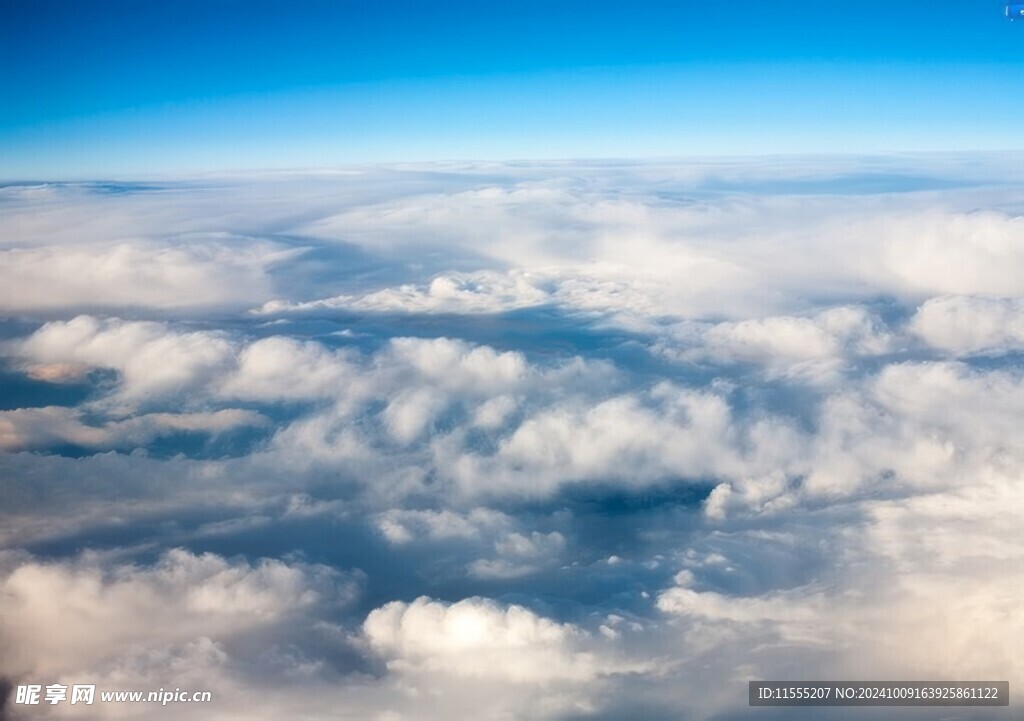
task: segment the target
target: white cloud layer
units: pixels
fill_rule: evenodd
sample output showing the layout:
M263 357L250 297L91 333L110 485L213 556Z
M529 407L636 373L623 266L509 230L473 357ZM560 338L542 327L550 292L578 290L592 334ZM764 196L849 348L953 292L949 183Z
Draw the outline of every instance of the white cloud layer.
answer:
M179 433L205 433L216 434L241 427L267 425L267 419L256 412L239 410L222 410L210 413L175 414L171 413L153 413L96 425L83 422L79 411L62 407L45 407L0 411L0 449L7 451L32 450L66 444L93 449L126 448L144 447L157 438Z
M652 664L619 658L606 648L606 641L570 624L560 624L516 605L505 606L483 598L471 598L450 604L421 597L410 603L393 602L371 612L363 625L363 634L371 651L385 660L393 691L390 702L392 718L407 719L467 713L469 708L477 718L559 718L566 714L592 711L606 681L616 676L649 670ZM408 704L411 699L424 699L418 705Z
M271 287L267 273L269 267L287 258L290 251L264 243L225 245L210 243L175 246L125 242L113 246L81 247L57 246L0 250L0 282L6 289L2 308L7 313L62 311L73 308L129 309L138 307L165 310L180 310L252 303L265 296Z
M572 648L584 638L582 632L568 625L555 623L518 606L504 608L483 599L469 599L448 605L423 597L409 604L394 602L374 611L367 617L363 629L370 647L387 660L389 669L403 673L440 673L472 679L492 679L515 684L539 685L565 680L585 683L612 669L601 669L600 663L589 654Z
M5 388L0 426L0 678L92 682L117 687L208 686L219 700L209 707L165 709L173 719L520 719L745 718L745 683L753 678L1005 678L1021 689L1022 497L1024 382L1023 204L1005 166L976 160L891 158L882 160L444 166L364 169L352 174L222 178L107 191L97 183L0 190L0 351ZM110 706L92 718L131 718L131 709ZM887 189L857 192L861 172Z
M2 580L2 635L5 640L2 671L8 677L85 673L116 661L121 656L149 648L157 651L179 643L229 643L234 639L290 623L302 623L303 616L317 604L343 604L352 600L356 588L341 574L326 567L266 560L255 565L230 561L212 554L196 555L180 549L166 552L155 566L109 565L102 558L87 556L54 564L29 560L7 569Z
M1005 298L986 296L944 296L930 299L919 308L911 322L911 330L930 346L955 355L982 354L997 354L1024 349L1024 297Z

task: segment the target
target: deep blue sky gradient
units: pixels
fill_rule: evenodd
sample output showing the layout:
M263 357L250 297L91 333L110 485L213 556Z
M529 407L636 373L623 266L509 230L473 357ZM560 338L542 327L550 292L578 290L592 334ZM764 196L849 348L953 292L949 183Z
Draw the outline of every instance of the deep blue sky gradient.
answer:
M847 3L798 0L746 5L732 2L624 2L355 0L279 2L224 0L157 2L149 0L0 0L0 178L15 178L322 165L356 162L466 158L625 156L1021 148L1017 131L1024 113L1024 23L1009 23L993 0Z

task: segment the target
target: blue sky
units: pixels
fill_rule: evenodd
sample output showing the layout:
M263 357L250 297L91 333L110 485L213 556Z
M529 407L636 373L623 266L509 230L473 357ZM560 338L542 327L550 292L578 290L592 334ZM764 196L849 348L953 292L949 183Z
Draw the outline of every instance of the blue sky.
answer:
M102 704L104 691L171 689L213 693L213 704L169 704L160 721L372 719L379 721L780 721L794 714L746 706L747 679L992 679L1009 681L1014 707L1024 704L1024 525L1024 169L1021 31L996 2L698 2L124 0L0 0L0 720L36 717L17 701L29 684L96 684L90 720L121 719L124 708ZM971 708L962 717L1001 721L1002 709ZM929 721L935 710L905 708L899 721ZM838 707L811 716L826 721L851 718Z
M1020 148L1017 132L1024 108L1020 84L1024 23L1008 23L998 2L782 2L748 9L736 3L652 2L337 2L54 2L4 2L0 12L0 176L11 179L323 165L405 160L652 156L908 150L984 150Z

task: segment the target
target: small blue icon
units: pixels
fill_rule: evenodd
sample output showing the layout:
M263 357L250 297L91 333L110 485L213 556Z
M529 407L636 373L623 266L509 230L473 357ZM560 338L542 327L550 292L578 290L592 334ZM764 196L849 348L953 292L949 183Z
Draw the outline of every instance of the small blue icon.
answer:
M1020 19L1024 20L1024 3L1008 3L1006 6L1006 16L1012 21L1016 19Z

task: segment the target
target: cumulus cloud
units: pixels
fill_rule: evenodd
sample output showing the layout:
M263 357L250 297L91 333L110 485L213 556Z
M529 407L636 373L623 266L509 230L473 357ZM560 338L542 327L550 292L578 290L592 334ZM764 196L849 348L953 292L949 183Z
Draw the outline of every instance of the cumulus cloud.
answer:
M102 557L86 555L62 562L8 562L2 583L2 635L4 639L3 670L9 676L86 672L142 648L162 649L177 643L214 641L223 643L286 623L302 622L302 615L318 604L341 605L352 600L357 587L340 572L321 566L266 559L254 565L209 554L195 554L179 549L166 552L153 567L104 563Z
M589 654L573 651L572 643L582 638L582 632L572 626L551 621L518 606L504 608L483 599L469 599L449 605L422 597L411 603L393 602L372 612L363 626L369 646L388 661L389 668L400 671L440 671L467 678L493 678L512 683L539 684L560 680L588 681L601 673L601 668Z
M237 178L145 188L63 185L4 197L6 221L0 231L12 293L5 297L11 310L75 311L85 308L195 309L241 303L294 307L328 297L320 306L414 312L487 312L536 304L551 296L558 302L615 313L622 310L691 317L723 314L735 317L794 311L809 298L835 292L857 298L882 293L919 299L942 293L1020 295L1020 281L1012 270L1021 260L1017 247L1020 219L1003 210L979 209L972 189L929 194L891 193L795 195L785 186L791 176L813 192L815 177L834 183L836 169L793 162L772 180L726 163L555 167L506 167L499 169L430 167L302 177ZM295 254L311 250L334 254L344 247L360 252L358 270L388 268L394 277L381 279L369 292L316 278L297 282L287 267L315 270L318 262ZM427 277L398 273L399 259L412 257ZM987 199L997 208L1005 195L997 191ZM963 165L956 179L979 171ZM310 183L333 192L309 192ZM556 281L536 283L534 273Z
M887 226L879 248L881 268L909 290L931 295L984 293L1002 295L1019 295L1024 293L1024 284L1016 270L1024 260L1024 251L1017 240L1024 229L1024 218L987 210L978 212L956 213L930 211L907 217L895 217Z
M810 317L776 316L702 325L684 324L675 327L669 336L673 341L662 341L659 350L666 357L681 361L699 362L752 364L762 367L769 378L786 378L827 383L834 380L845 364L859 358L880 355L894 348L894 336L881 320L862 307L838 306L817 313Z
M634 673L650 667L650 662L629 661L607 650L605 640L571 624L558 623L520 606L499 604L488 599L471 598L449 604L422 597L410 603L393 602L371 612L363 625L363 635L371 651L383 659L396 685L398 707L402 696L418 697L432 689L442 690L424 711L433 717L433 705L459 714L458 709L476 708L475 716L491 719L507 717L557 718L567 713L592 711L603 681L616 675ZM408 707L395 711L398 718L412 718L417 712Z
M356 374L347 355L343 352L332 352L319 343L301 342L288 337L272 336L254 342L242 348L238 355L236 368L229 374L224 374L216 393L225 397L259 401L312 401L339 392L344 388L349 388Z
M121 375L119 393L126 402L147 402L168 394L185 393L210 380L230 366L235 348L225 333L213 331L174 331L164 323L123 321L119 319L103 319L82 315L68 321L54 321L46 324L26 339L16 342L12 349L13 354L36 368L40 364L56 364L115 370Z
M1006 678L1019 687L1020 481L1022 412L1020 200L1004 164L897 158L868 161L467 165L371 168L347 175L239 177L111 190L88 184L0 190L0 263L6 271L1 424L0 677L87 680L118 686L211 685L225 699L219 706L171 709L169 718L321 718L333 714L372 719L733 718L748 679L816 677Z
M324 394L333 402L324 409L300 418L275 435L274 449L301 462L367 458L371 447L389 447L392 459L413 456L412 461L421 470L424 453L431 453L434 440L453 448L466 439L466 433L481 431L498 437L518 420L524 408L549 404L553 398L580 393L586 389L614 387L618 379L615 370L606 363L586 361L577 357L550 365L530 364L522 353L495 349L448 338L392 338L381 351L359 361L358 372L349 377L343 386Z
M545 497L565 484L585 482L611 483L635 488L682 479L696 481L715 476L733 477L767 472L792 463L794 452L802 443L800 431L781 418L736 422L727 399L716 393L689 390L663 382L644 393L620 395L588 403L577 400L555 404L527 418L489 454L473 453L469 448L456 451L445 441L436 442L439 463L448 470L458 487L467 494L522 494Z
M1004 298L989 296L945 296L930 299L918 309L910 324L910 329L928 345L954 355L985 354L1003 353L1024 348L1024 297Z
M1024 550L1024 536L1017 521L1022 510L1018 474L1011 469L981 468L970 485L932 494L922 494L903 503L870 502L867 507L869 523L863 542L865 551L892 569L892 593L864 611L870 622L879 622L889 636L878 638L877 657L892 652L896 657L878 661L893 665L900 662L933 676L1002 674L1006 678L1018 678L1024 668L1013 649L1024 641L1024 624L1014 609L1017 589L1024 580L1020 571Z
M333 310L376 313L454 314L496 314L543 306L555 307L570 313L584 314L622 327L649 331L652 321L673 311L658 297L665 288L647 279L628 276L623 279L623 269L616 264L603 263L579 267L500 271L452 272L438 274L426 285L405 284L396 288L385 288L362 295L348 295L297 303L279 299L268 302L255 312L263 315L310 314Z
M0 282L5 288L1 309L6 313L46 312L88 309L123 309L140 308L176 310L247 304L266 297L272 288L268 272L270 267L294 255L293 251L266 243L222 245L215 242L165 246L152 243L125 243L96 247L55 246L0 250Z
M453 539L477 539L484 535L489 535L497 530L506 529L514 524L514 519L503 513L487 508L476 508L466 513L459 513L446 509L437 511L423 510L390 509L377 517L376 525L380 532L391 544L405 544L415 541Z
M451 273L439 275L425 285L406 284L395 288L387 288L359 296L342 296L301 303L291 303L284 301L270 301L260 309L264 313L311 311L342 308L359 311L449 313L493 313L540 305L549 301L549 294L536 285L541 278L533 278L530 273L512 272L502 274L492 271L480 271L472 273Z
M397 338L392 341L390 351L397 360L407 363L434 386L465 390L479 394L490 394L513 387L523 379L526 373L526 364L522 354L515 352L498 352L488 346L474 347L461 341L443 338L427 341L409 338Z
M1021 421L1022 382L1018 373L1001 371L979 372L954 362L896 364L888 367L868 383L862 393L838 394L828 400L822 410L823 423L815 442L813 465L805 486L812 493L845 495L869 487L912 487L925 489L970 483L977 473L991 464L1021 457L1021 446L1012 431Z
M664 592L658 597L657 606L662 611L708 622L724 622L741 626L748 624L769 624L782 640L808 638L814 640L816 630L819 643L823 643L822 632L827 624L821 596L803 589L796 589L787 593L778 593L763 597L746 597L728 596L712 591L699 592L685 587L675 587Z
M666 200L654 178L634 176L641 190L625 196L597 171L578 177L520 178L505 186L407 197L349 210L310 224L303 232L387 248L414 248L417 242L437 243L478 255L477 267L469 271L449 267L426 282L391 285L366 293L350 294L304 304L281 298L263 310L346 308L396 312L495 312L546 303L606 313L680 317L729 316L736 318L805 310L814 297L841 295L856 299L890 295L917 300L941 293L1020 293L1020 281L1010 269L1021 261L1015 241L1020 220L1007 212L975 212L970 193L949 193L941 199L896 194L796 197L769 193L710 197L698 186L679 182L684 202Z
M514 578L531 574L545 567L558 564L566 548L566 539L562 534L556 531L545 533L535 531L529 534L511 533L497 540L494 545L496 557L489 559L479 559L470 565L469 571L472 575L482 578Z
M930 678L951 680L999 675L1017 677L1021 664L1011 656L1024 631L1014 619L1014 588L1021 583L1015 560L1021 558L1023 537L1012 520L1021 505L1009 476L991 470L979 472L972 485L893 500L866 500L855 505L831 572L813 584L772 589L758 593L723 593L713 587L716 578L747 573L745 566L795 540L803 544L802 535L783 539L776 535L736 531L768 545L752 555L749 545L732 543L733 558L719 555L714 564L685 556L674 585L657 596L657 606L686 638L712 652L730 653L734 640L758 644L743 660L754 677L774 678L773 659L763 653L773 648L813 655L837 677L857 678L881 673L884 678ZM835 524L835 517L820 522Z

